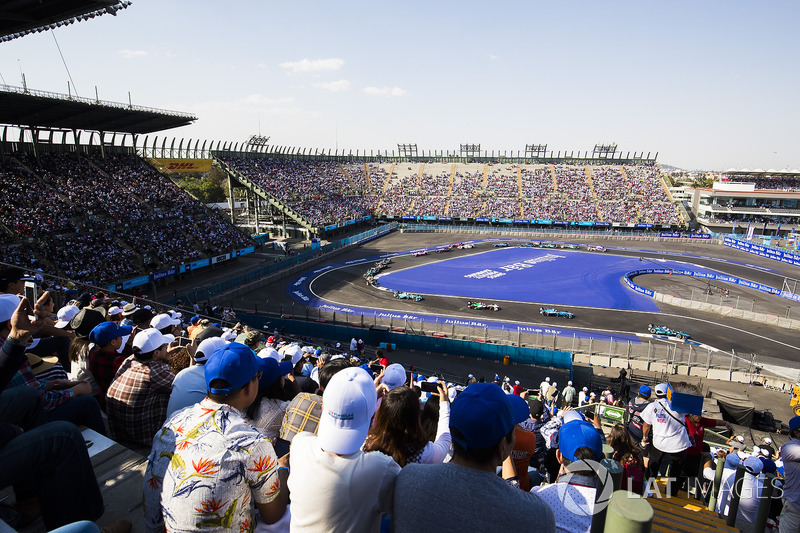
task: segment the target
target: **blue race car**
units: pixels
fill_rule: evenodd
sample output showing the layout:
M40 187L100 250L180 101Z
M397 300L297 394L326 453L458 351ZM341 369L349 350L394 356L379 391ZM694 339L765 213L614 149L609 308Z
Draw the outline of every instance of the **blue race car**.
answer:
M496 247L508 247L509 245L508 243L504 242L498 242L500 243L495 243L491 246Z
M652 334L659 335L663 335L667 336L676 337L682 340L689 339L690 335L684 332L673 330L667 327L654 325L655 324L648 324L648 331Z
M420 301L424 298L420 295L401 291L394 291L393 293L396 298L401 299L407 299L416 301Z
M543 316L549 316L562 317L570 319L574 318L576 316L571 312L565 311L561 311L554 308L544 308L540 307L540 314Z

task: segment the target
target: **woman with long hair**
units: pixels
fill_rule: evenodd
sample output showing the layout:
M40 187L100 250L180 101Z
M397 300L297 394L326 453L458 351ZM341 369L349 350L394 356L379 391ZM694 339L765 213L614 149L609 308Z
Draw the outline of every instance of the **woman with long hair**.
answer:
M613 426L610 431L607 440L607 444L612 447L614 451L611 458L619 462L623 468L623 472L621 488L639 494L641 494L643 488L644 476L643 464L640 450L633 441L626 427L623 424L619 423Z
M274 442L279 435L282 421L289 403L300 391L292 374L293 365L290 360L279 363L275 359L268 357L259 360L259 369L262 373L259 383L259 391L254 402L247 408L246 413L256 427L262 430L264 434ZM287 389L285 385L287 378L293 385Z
M433 464L443 462L450 448L451 440L449 429L450 406L446 385L442 382L438 382L439 418L435 443L428 440L420 422L420 408L419 399L414 390L406 386L401 386L389 391L383 399L380 407L376 412L374 424L370 429L363 447L364 451L380 451L390 456L402 467L409 463L422 463ZM436 401L437 393L433 393L429 401Z

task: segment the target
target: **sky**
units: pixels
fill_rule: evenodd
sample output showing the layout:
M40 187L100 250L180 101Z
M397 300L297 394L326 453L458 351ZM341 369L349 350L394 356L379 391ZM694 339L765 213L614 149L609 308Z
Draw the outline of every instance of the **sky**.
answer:
M796 29L800 6L796 1L611 2L585 1L408 2L227 0L136 0L124 11L0 44L0 82L19 87L23 71L28 88L67 94L70 74L78 96L110 100L132 104L192 113L199 119L192 125L163 132L169 137L242 142L255 133L271 137L270 144L325 149L397 151L397 144L416 143L420 150L457 150L461 143L480 144L483 151L524 152L525 144L547 144L550 151L591 151L596 143L616 143L620 152L658 152L658 162L686 169L724 170L729 168L800 169L800 103L798 98L800 34Z

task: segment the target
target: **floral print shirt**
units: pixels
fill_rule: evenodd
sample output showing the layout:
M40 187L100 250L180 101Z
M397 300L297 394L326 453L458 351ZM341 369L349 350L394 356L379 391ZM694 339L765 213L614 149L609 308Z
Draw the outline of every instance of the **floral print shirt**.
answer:
M241 412L227 404L218 404L206 397L202 402L177 412L164 425L154 438L143 482L146 531L153 532L166 530L172 532L195 530L243 533L255 531L253 503L269 503L277 497L280 489L277 460L272 444L264 435L254 428Z

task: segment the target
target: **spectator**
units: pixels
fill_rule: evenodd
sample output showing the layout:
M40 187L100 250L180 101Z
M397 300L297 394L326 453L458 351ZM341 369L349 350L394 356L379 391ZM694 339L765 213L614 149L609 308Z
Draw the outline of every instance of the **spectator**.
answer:
M796 416L789 420L790 435L791 439L780 448L780 454L785 470L783 492L783 509L780 516L780 533L797 533L800 529L800 416Z
M692 444L684 421L685 414L673 411L669 406L666 399L667 385L663 383L656 386L656 393L657 399L643 410L641 416L643 423L642 431L644 435L642 443L646 445L650 443L648 435L652 427L652 445L648 450L648 472L650 477L656 477L669 459L670 471L670 478L668 482L668 491L672 494L677 494L678 490L684 486L688 474L687 465L687 450Z
M686 469L689 481L688 491L695 487L696 494L699 494L701 483L701 478L702 456L704 444L704 434L705 428L717 427L723 425L728 431L733 432L732 426L723 420L708 419L699 415L691 414L685 415L685 423L688 434L692 444L686 451L687 458L686 463Z
M725 457L725 461L721 483L717 501L717 505L716 509L719 516L724 517L728 515L729 507L732 494L732 489L735 477L737 467L740 463L741 459L737 452L732 452Z
M150 446L154 435L166 420L167 408L174 376L169 368L170 350L169 343L175 340L172 335L164 335L154 328L149 328L136 334L133 341L133 354L123 362L107 392L106 404L108 417L112 432L116 439L144 446Z
M564 388L561 395L562 400L560 408L565 410L567 407L571 407L575 396L576 390L573 386L572 381L568 381L567 387Z
M583 387L579 394L578 407L582 407L584 405L588 404L588 389L587 387Z
M295 532L329 530L378 531L381 512L392 512L392 498L396 476L401 469L390 457L382 453L361 451L376 407L377 396L374 384L366 372L359 368L345 368L332 377L324 392L322 415L317 434L303 433L296 435L292 441L289 486L292 496L291 530Z
M258 428L273 442L278 437L286 410L290 402L300 391L295 382L292 373L292 361L284 361L280 363L273 358L259 358L259 369L262 375L259 380L259 391L256 399L247 411L247 416L253 420L253 424ZM292 393L287 393L284 387L287 375L294 386Z
M641 451L632 438L628 430L621 424L615 424L610 431L606 443L614 449L611 458L620 463L623 468L621 489L629 491L638 494L642 493L644 479L644 464L641 455Z
M251 425L242 413L253 403L258 391L258 360L250 348L238 343L231 343L214 351L204 367L208 396L199 403L176 413L155 436L143 482L146 531L193 531L206 528L227 531L253 531L256 524L254 507L258 510L260 519L267 524L275 523L283 517L288 503L286 457L278 459L269 440Z
M227 343L219 337L211 337L199 343L193 357L194 364L179 372L174 378L167 409L167 417L169 418L178 411L184 408L200 402L206 397L207 389L205 382L205 364L210 356L218 349L224 348Z
M576 420L563 424L558 433L558 447L556 455L560 468L556 483L531 489L552 509L558 531L577 533L588 533L591 529L591 522L594 511L596 493L599 488L596 470L584 461L590 460L596 463L603 458L601 437L597 430L588 422Z
M514 410L514 419L516 423L514 430L514 445L512 449L511 456L515 469L519 483L520 488L525 491L529 491L532 485L529 473L529 467L536 451L536 447L537 437L533 432L523 429L522 424L531 419L530 407L527 401L521 397L516 395L511 395L510 399ZM540 482L538 474L536 479Z
M25 299L21 300L4 325L9 331L0 351L0 461L4 465L0 470L0 489L13 485L16 498L16 506L25 521L30 521L35 515L35 509L39 506L46 530L51 530L72 522L97 519L103 514L104 508L102 497L82 435L74 424L62 421L46 423L41 397L30 387L7 387L11 377L17 372L25 357L25 348L42 323L44 302L50 295L45 291L34 307ZM36 315L32 322L28 315Z
M530 529L532 517L536 517L538 531L553 533L556 529L553 514L537 495L522 491L496 475L496 467L502 463L514 464L508 459L514 444L514 411L510 397L494 384L484 383L471 385L455 399L451 412L451 431L454 449L452 462L435 465L409 465L400 472L395 488L392 522L393 530L398 533L440 531L444 523L450 531L492 531L497 529L499 519L504 529Z
M106 321L94 327L89 335L90 346L88 360L88 368L100 388L99 401L104 404L106 393L118 370L127 355L120 355L119 350L123 348L123 337L129 336L132 331L132 326L117 326L114 322Z
M428 441L420 421L420 405L418 395L411 389L404 386L398 386L389 391L382 399L381 406L377 410L374 423L368 433L363 449L367 451L379 451L392 457L399 466L404 467L409 463L437 464L443 461L450 449L451 439L449 428L449 399L445 382L437 382L438 393L434 393L429 402L435 402L434 397L438 395L439 415L435 442Z

